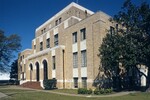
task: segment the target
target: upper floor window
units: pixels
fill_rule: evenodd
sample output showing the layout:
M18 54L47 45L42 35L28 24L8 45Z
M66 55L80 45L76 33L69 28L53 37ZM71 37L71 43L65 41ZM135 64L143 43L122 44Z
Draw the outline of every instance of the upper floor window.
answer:
M84 51L81 51L81 65L82 67L86 67L87 65L87 57L86 50L82 50Z
M56 64L55 60L55 56L52 57L53 66L53 70L57 69L56 68L56 66L55 62Z
M78 53L76 52L74 53L73 54L73 67L76 68L78 67Z
M46 47L49 48L50 46L50 39L49 37L46 41Z
M20 58L21 62L22 60L22 55Z
M41 30L41 34L45 33L46 32L46 28L45 28Z
M110 34L114 34L115 32L115 28L111 26L110 27Z
M20 66L20 72L24 71L22 70L22 66Z
M40 51L44 50L43 49L43 42L40 42Z
M36 45L34 45L34 49L36 49Z
M77 41L77 32L75 32L71 35L73 35L73 43L76 43Z
M59 25L62 21L62 18L59 18Z
M80 30L81 36L81 41L86 39L86 28L84 28Z
M58 20L55 21L55 26L59 25L58 24Z
M58 44L58 34L54 35L54 46L57 46Z

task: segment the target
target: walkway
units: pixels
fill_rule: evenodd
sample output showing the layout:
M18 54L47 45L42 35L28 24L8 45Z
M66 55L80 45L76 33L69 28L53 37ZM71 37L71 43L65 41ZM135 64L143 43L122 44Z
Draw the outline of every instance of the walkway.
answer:
M0 98L7 96L7 95L4 94L0 92Z

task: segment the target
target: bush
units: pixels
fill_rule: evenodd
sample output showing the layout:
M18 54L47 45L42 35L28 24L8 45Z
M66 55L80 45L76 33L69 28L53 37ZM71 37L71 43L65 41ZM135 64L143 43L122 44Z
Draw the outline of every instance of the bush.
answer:
M105 94L112 93L112 89L102 89L98 90L100 89L95 89L94 92L94 94L98 95L103 94Z
M55 89L56 87L57 80L55 79L47 79L49 80L44 80L43 83L44 87L46 90Z
M88 89L90 90L87 90L87 94L92 94L93 90L92 92L92 89Z
M104 94L106 92L104 91L106 90L102 89L98 91L100 91L100 94Z
M99 95L100 93L101 92L97 89L95 89L94 92L94 94Z
M79 88L78 90L78 94L92 94L92 89L89 89L89 90L85 88Z

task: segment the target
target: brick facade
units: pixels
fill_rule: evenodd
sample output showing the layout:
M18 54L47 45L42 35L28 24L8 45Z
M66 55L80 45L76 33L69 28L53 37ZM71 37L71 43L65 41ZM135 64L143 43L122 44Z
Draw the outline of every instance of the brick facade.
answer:
M19 72L18 70L19 77L21 84L30 81L39 81L41 82L41 86L43 86L42 82L46 76L48 80L49 79L56 78L57 80L57 87L60 88L75 88L82 87L87 85L87 88L94 88L93 84L99 73L100 60L98 56L96 55L100 52L98 50L102 42L102 40L105 36L107 32L112 24L109 20L110 16L102 12L99 12L95 13L75 3L72 3L66 7L39 27L36 30L35 37L32 41L32 49L28 49L23 51L19 54L18 62ZM73 61L74 59L72 54L77 53L77 66L75 69L73 66ZM74 33L77 32L77 40L74 44L73 42L73 33ZM50 45L48 48L47 43L48 39L50 39ZM82 35L82 29L84 29L85 33L86 34ZM76 80L77 82L77 87L74 86L75 82ZM40 51L40 49L42 45L42 49ZM54 64L56 68L54 70ZM55 64L54 61L54 57L55 59Z

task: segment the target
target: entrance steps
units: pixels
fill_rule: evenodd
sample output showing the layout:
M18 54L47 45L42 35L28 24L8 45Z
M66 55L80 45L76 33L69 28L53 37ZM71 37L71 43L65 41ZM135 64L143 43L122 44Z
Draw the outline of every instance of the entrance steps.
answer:
M35 89L44 89L40 86L40 82L27 82L20 85L22 87Z

